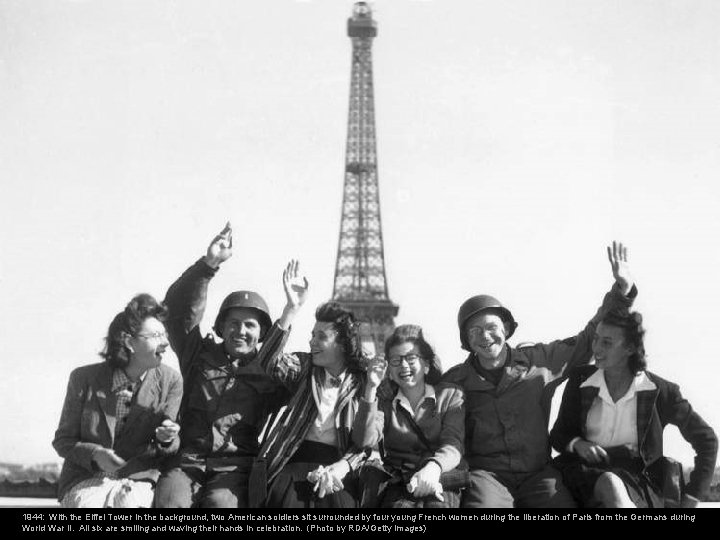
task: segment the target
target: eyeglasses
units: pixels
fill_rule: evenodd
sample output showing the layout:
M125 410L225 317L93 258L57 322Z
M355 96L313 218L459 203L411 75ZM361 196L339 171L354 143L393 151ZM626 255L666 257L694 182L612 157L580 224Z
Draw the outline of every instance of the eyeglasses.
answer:
M497 331L502 328L500 325L492 324L485 327L480 326L476 326L468 327L466 331L470 337L477 337L482 336L485 332L492 333Z
M163 331L161 332L156 332L144 334L137 334L136 337L150 340L153 339L166 339L168 336L167 332Z
M421 357L418 354L412 353L411 354L392 356L388 357L388 364L394 367L398 367L402 364L403 360L407 362L408 365L413 365L417 364Z

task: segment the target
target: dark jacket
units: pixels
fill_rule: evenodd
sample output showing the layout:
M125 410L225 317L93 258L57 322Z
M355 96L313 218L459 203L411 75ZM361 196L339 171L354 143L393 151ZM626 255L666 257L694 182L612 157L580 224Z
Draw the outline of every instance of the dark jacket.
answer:
M168 290L165 301L170 311L166 324L171 346L176 353L184 380L184 397L180 414L181 434L181 455L199 459L222 458L224 467L229 459L245 463L258 452L258 437L270 413L282 406L289 396L283 387L266 374L260 362L264 354L277 353L284 345L288 334L275 325L266 334L261 350L254 359L243 365L235 365L225 352L222 343L216 343L212 337L201 337L199 324L205 311L208 285L217 270L210 267L201 259L184 272Z
M472 469L482 469L494 472L526 473L539 471L548 464L550 457L548 430L550 408L553 392L566 376L566 368L587 363L592 356L591 347L596 326L604 314L614 307L630 305L637 291L634 287L627 297L621 294L616 285L605 296L601 307L580 333L571 338L515 349L508 347L508 359L501 379L497 385L483 377L475 367L476 355L470 354L465 362L449 370L443 377L443 381L460 386L465 392L466 425L465 430L466 443L465 458Z
M99 448L110 448L128 463L116 473L122 477L157 479L162 458L177 451L179 444L177 438L166 449L154 441L155 430L165 418L176 419L182 396L182 384L180 376L175 370L164 365L148 370L134 397L126 422L116 437L115 430L116 399L111 390L113 369L105 362L78 367L71 373L60 421L52 445L64 461L58 484L58 498L61 499L72 486L98 472L92 461L92 453Z
M646 371L647 378L658 387L654 390L638 391L637 396L637 413L638 447L646 471L656 485L661 485L661 472L658 461L663 455L663 430L668 423L677 426L681 434L692 446L696 453L695 465L686 488L686 493L701 500L707 496L715 465L718 445L717 438L713 430L692 408L688 401L683 398L677 385ZM556 422L551 432L551 441L554 448L564 454L569 443L576 437L585 438L587 414L598 393L598 388L593 386L580 387L598 368L594 366L584 366L573 371L568 381Z

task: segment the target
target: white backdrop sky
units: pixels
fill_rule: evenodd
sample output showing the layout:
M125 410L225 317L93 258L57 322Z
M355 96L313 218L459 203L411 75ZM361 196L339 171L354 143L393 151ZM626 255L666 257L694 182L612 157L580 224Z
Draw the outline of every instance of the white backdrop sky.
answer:
M289 257L299 257L312 285L310 302L294 329L290 348L306 351L314 307L331 296L340 216L351 49L344 25L352 10L352 0L179 0L0 0L0 342L2 349L0 461L33 462L57 459L51 446L70 369L96 360L110 318L138 291L162 297L168 285L200 255L227 219L234 223L235 253L211 285L206 331L225 293L239 287L259 290L277 317L284 302L280 272ZM678 383L695 408L716 428L720 428L719 364L711 345L718 330L720 255L718 247L720 188L720 3L714 0L487 0L378 0L373 4L380 31L374 49L380 187L389 293L401 307L397 323L421 323L447 367L462 361L455 321L458 305L471 294L490 293L505 301L521 324L512 343L567 337L583 327L612 281L604 247L615 238L627 243L640 292L637 307L646 314L650 370ZM693 453L676 432L668 435L666 452L690 464Z

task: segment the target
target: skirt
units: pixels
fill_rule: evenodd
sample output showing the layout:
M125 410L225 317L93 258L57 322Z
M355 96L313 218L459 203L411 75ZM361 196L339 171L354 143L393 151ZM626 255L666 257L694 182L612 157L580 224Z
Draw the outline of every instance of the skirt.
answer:
M589 465L579 459L577 455L562 454L555 459L553 464L562 473L563 481L576 499L585 508L598 507L599 503L594 496L595 485L600 476L607 472L611 472L620 478L624 484L631 499L637 508L664 508L664 502L659 485L648 475L641 458L632 456L626 447L607 448L610 463Z
M407 491L405 483L399 482L388 484L381 495L381 508L405 508L409 509L426 508L459 508L460 504L460 491L443 491L444 502L439 500L433 496L428 496L420 498L415 497Z
M268 492L265 506L269 508L301 508L305 509L324 508L354 508L358 506L356 495L357 491L357 482L350 474L343 479L344 489L321 498L313 490L314 485L307 480L307 474L321 465L327 466L339 460L342 456L337 447L311 441L304 441L288 463L268 485Z

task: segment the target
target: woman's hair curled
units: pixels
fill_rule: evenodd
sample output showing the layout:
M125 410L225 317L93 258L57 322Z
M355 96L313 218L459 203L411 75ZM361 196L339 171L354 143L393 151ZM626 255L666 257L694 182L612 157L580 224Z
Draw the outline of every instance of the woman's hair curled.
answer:
M632 349L628 364L629 369L635 374L645 370L647 365L644 342L645 330L643 326L643 317L639 312L631 311L624 309L610 311L602 317L601 322L605 325L616 327L622 329L625 344Z
M167 308L152 296L143 292L132 298L123 311L117 314L110 323L105 341L105 346L103 351L99 353L113 368L125 368L129 364L132 353L125 344L125 339L129 336L135 336L139 331L143 323L147 318L154 317L161 321L165 320L167 313Z
M318 307L315 314L316 321L320 322L331 323L334 329L337 333L336 342L341 345L347 364L348 369L364 371L361 367L361 351L359 341L359 325L355 320L354 314L350 311L345 309L335 302L326 302Z
M407 324L396 327L385 343L385 357L389 358L391 348L402 343L412 343L417 349L424 362L428 365L429 369L428 373L425 377L425 381L429 384L433 385L439 383L442 375L442 370L440 361L430 344L425 340L422 328L418 325Z

